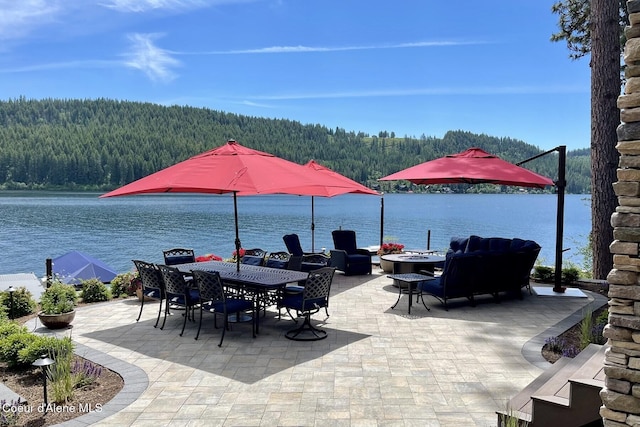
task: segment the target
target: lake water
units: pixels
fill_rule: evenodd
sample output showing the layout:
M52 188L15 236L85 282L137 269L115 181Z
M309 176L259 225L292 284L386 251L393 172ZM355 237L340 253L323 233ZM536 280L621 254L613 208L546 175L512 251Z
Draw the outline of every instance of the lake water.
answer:
M119 272L132 270L132 258L161 263L163 249L174 247L191 247L197 254L214 253L225 258L232 256L235 236L232 195L152 195L99 199L97 193L0 192L0 214L2 218L0 274L34 272L39 277L45 274L45 258L54 258L73 250L84 252L105 262ZM447 249L450 237L470 235L512 237L536 240L542 247L540 258L547 264L554 265L557 197L549 194L386 194L384 198L384 239L403 243L406 248L427 248L427 230L431 230L430 248L438 250ZM281 236L290 233L298 233L304 250L311 251L311 197L270 195L238 197L240 238L244 249L257 247L270 251L286 250ZM358 246L378 245L380 240L381 197L364 195L344 195L331 198L315 197L315 250L333 248L331 231L339 228L356 230ZM591 226L590 197L585 195L567 195L565 199L564 248L571 248L563 257L579 265L584 263L578 249L586 245Z

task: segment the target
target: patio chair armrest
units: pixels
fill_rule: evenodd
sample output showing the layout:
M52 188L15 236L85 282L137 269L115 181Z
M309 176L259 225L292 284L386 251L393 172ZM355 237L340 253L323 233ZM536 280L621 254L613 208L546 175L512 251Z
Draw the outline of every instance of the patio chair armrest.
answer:
M366 249L359 248L357 249L356 250L356 254L371 256L371 252L370 251Z
M420 270L419 273L425 275L433 277L435 277L435 276L434 272L426 270Z
M330 252L330 266L335 267L343 272L346 267L347 263L347 252L343 250L331 249Z
M302 262L324 264L325 266L328 264L330 257L322 253L306 253L306 254L302 256Z

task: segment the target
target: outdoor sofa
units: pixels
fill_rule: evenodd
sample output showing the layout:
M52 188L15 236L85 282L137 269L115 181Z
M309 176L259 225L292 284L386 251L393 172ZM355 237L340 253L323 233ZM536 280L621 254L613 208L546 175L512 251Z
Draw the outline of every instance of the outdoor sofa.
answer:
M515 293L522 299L521 289L525 286L530 292L529 283L530 274L541 248L535 241L515 238L511 239L496 237L484 238L473 235L467 238L455 237L451 239L450 246L446 254L442 275L434 279L418 283L418 288L424 305L424 294L432 295L441 301L448 310L447 300L455 298L467 298L475 305L474 296L484 294L488 294L499 300L500 293Z

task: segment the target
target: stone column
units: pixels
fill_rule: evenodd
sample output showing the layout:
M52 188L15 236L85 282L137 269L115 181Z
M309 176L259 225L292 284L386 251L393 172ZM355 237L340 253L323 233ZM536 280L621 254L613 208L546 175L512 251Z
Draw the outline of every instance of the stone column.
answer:
M626 82L624 93L618 99L621 121L617 130L618 142L616 147L620 154L619 166L614 190L620 204L611 218L611 224L614 228L614 240L610 246L614 264L607 278L609 285L609 320L602 335L609 340L604 362L605 386L600 393L603 404L600 411L605 427L624 427L640 425L640 258L639 254L640 234L640 0L627 1L631 25L626 29L627 41L624 51Z

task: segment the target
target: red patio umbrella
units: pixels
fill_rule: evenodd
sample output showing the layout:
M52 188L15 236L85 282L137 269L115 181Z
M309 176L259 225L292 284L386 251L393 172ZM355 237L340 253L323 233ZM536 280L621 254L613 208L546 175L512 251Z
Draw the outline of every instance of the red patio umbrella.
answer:
M557 183L548 178L516 165L505 161L494 155L488 153L479 148L470 148L462 152L422 163L379 179L384 181L399 180L406 180L418 184L437 184L460 183L476 184L482 183L539 188L556 185L558 189L558 198L556 244L556 271L554 292L562 292L560 281L561 277L564 203L564 191L565 147L562 146L521 162L522 163L529 161L557 150L560 152L559 159L559 174Z
M314 243L315 239L314 232L315 227L314 220L314 196L332 197L337 195L348 194L358 194L379 195L379 193L361 184L318 163L314 160L309 160L304 166L315 172L327 186L319 192L314 193L310 192L305 195L311 195L311 208L312 220L311 224L312 240L312 253L314 250Z
M234 199L235 231L236 237L235 243L237 254L241 247L238 227L237 194L247 195L264 194L291 194L295 195L328 192L331 188L339 185L325 182L310 169L270 154L245 147L230 139L227 144L200 154L135 181L101 196L108 197L154 193L199 193L218 194L233 193ZM237 259L239 271L239 255Z
M494 155L490 154L479 148L470 148L465 151L422 163L379 179L383 181L398 180L407 180L416 184L442 184L465 183L469 184L488 183L503 185L542 188L555 185L552 180L529 170L505 161Z

